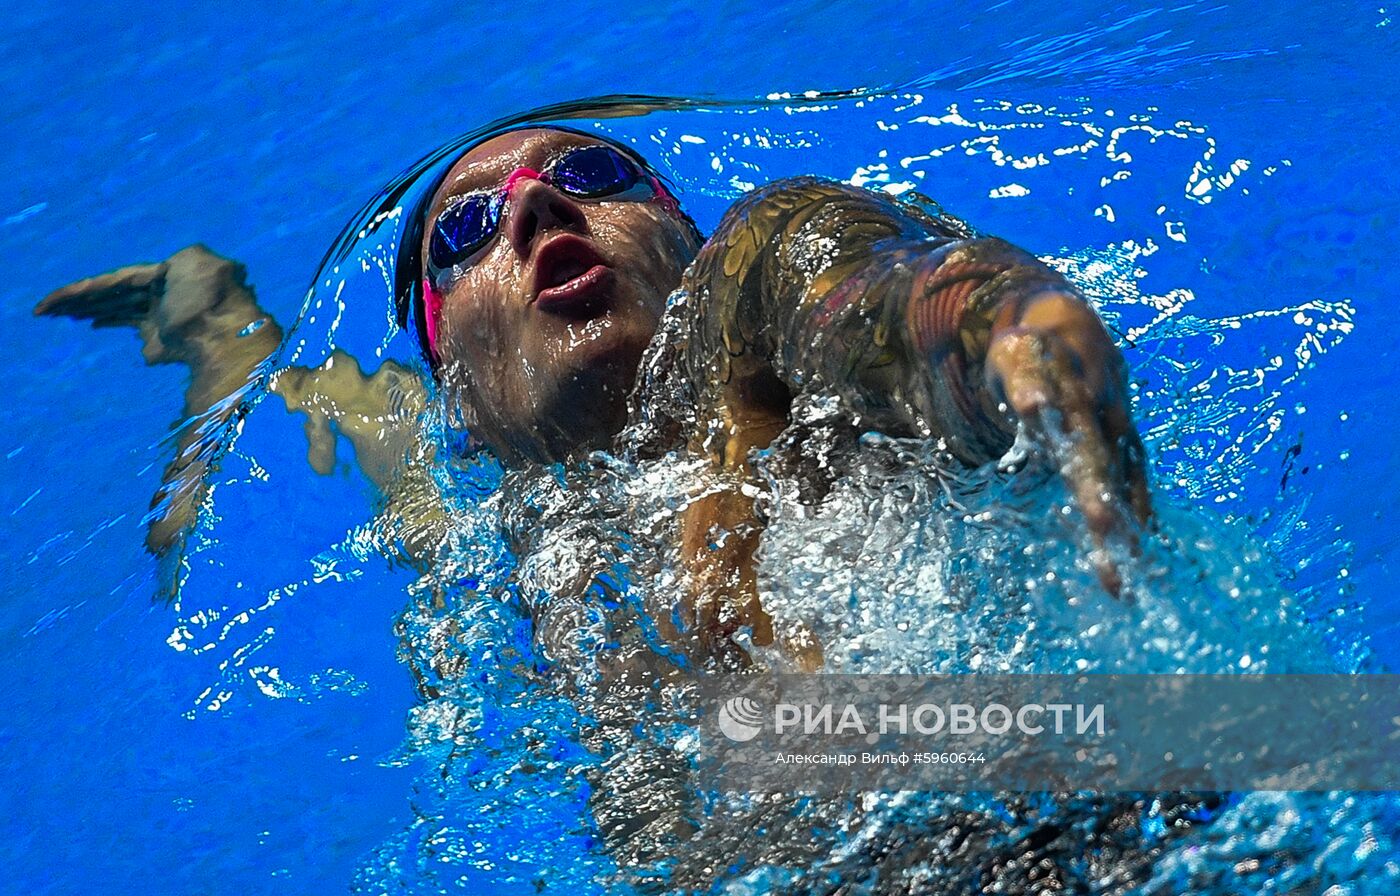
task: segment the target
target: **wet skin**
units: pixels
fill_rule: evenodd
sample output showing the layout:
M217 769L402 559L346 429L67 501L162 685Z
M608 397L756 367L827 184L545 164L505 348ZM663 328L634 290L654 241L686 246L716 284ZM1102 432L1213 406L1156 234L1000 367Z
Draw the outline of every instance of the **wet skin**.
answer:
M578 449L605 447L625 422L627 401L643 352L656 331L666 299L700 246L697 233L663 198L577 199L536 178L521 177L511 185L496 236L476 254L450 269L426 274L443 299L437 343L448 400L472 435L506 459L553 460ZM542 171L561 153L585 145L609 145L578 134L530 128L501 135L475 147L454 164L431 202L426 230L455 199L472 192L499 189L518 167Z

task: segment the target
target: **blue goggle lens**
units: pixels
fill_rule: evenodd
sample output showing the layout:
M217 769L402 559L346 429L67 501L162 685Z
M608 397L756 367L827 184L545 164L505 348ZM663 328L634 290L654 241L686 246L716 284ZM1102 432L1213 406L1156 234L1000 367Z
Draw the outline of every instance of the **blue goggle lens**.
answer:
M499 218L499 202L484 194L472 195L445 210L437 219L430 239L429 252L432 265L439 270L453 266L481 249L495 234Z
M641 181L642 173L634 163L610 148L598 146L585 148L570 153L560 159L551 173L551 183L566 193L581 198L598 198L628 191Z

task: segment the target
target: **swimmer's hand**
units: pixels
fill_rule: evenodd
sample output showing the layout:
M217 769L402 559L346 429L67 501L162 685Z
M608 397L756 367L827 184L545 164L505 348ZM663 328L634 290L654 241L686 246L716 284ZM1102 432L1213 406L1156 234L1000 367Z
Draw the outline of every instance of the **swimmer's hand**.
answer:
M34 308L35 315L67 317L91 321L95 328L126 326L135 328L142 339L142 354L147 364L183 363L191 369L191 380L186 390L182 421L177 424L176 456L166 468L148 518L147 547L154 555L165 556L182 543L207 491L206 474L221 457L234 429L231 424L246 410L242 398L257 380L261 364L278 348L283 331L258 304L241 265L197 245L180 251L163 263L135 265L70 284L50 294Z
M1104 588L1117 596L1123 581L1109 550L1116 543L1136 552L1140 527L1152 515L1143 445L1131 419L1123 358L1096 314L1079 296L1050 292L1025 303L1017 318L993 329L984 367L989 386L1007 410L1023 423L1056 464L1082 514L1096 545L1092 559Z
M138 331L146 364L184 363L191 371L181 420L176 424L176 452L151 503L146 542L149 552L164 559L176 557L208 491L208 474L216 467L257 390L263 385L283 399L289 412L305 414L309 463L321 474L333 470L338 436L349 439L360 467L385 497L389 526L384 530L411 562L429 556L442 537L446 523L431 480L418 469L407 476L405 464L425 399L420 381L411 370L387 360L374 374L365 374L354 359L339 349L316 368L288 367L271 376L267 363L284 338L282 328L258 303L243 266L196 244L159 263L134 265L73 283L53 292L35 307L35 314L91 321L95 328L128 326Z

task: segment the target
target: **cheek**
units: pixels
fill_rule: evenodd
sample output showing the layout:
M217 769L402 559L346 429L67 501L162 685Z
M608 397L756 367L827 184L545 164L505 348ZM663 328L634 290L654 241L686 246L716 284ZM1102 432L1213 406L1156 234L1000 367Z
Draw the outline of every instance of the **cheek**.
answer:
M498 284L486 278L468 276L456 283L447 294L442 296L442 311L439 321L437 347L444 363L460 365L473 373L481 368L494 366L503 345L514 345L516 335L512 330L519 325L506 311L507 303Z
M632 271L645 289L663 300L679 283L683 271L697 250L687 231L681 229L663 208L650 204L630 206L632 213L609 221L607 236L625 267Z

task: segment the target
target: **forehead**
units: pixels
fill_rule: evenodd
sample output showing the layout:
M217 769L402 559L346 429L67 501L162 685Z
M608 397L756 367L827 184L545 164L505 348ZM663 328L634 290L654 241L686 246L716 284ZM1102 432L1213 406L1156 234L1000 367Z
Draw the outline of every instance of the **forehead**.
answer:
M559 130L532 128L508 132L489 139L475 146L460 158L447 173L430 206L430 219L440 213L446 200L460 194L500 184L515 169L525 167L540 170L555 156L568 149L589 145L613 145L606 140Z

